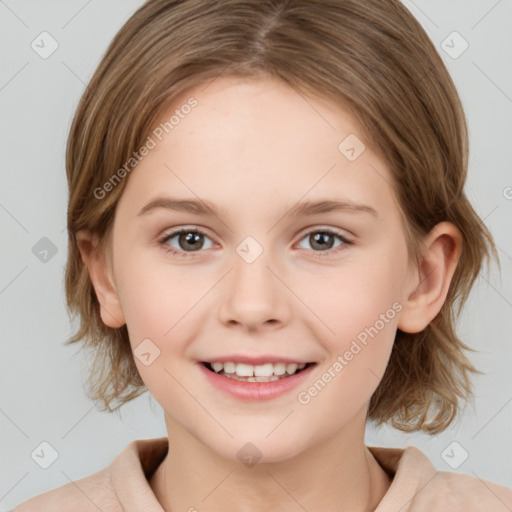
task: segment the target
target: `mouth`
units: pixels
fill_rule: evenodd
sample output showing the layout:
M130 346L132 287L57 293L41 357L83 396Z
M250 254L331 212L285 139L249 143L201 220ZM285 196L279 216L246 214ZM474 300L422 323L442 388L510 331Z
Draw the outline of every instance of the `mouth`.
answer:
M212 373L237 381L252 382L271 382L285 379L298 374L317 364L316 362L300 363L301 364L280 362L263 364L254 366L249 364L229 362L210 362L204 361L200 363Z

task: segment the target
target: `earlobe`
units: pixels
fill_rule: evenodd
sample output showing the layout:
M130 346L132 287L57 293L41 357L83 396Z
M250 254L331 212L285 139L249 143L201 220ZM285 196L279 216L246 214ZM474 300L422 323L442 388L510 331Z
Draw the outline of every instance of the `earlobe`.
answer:
M415 333L422 331L434 319L441 309L446 299L451 281L456 270L462 247L462 235L456 226L449 222L443 222L436 225L423 241L424 250L421 263L412 279L413 286L407 291L403 303L403 308L397 326L402 332Z
M77 244L81 254L82 260L87 269L97 297L100 304L100 312L102 320L107 326L115 328L123 326L126 323L112 275L107 260L107 255L102 253L99 248L98 243L99 239L96 235L88 231L83 230L76 233Z

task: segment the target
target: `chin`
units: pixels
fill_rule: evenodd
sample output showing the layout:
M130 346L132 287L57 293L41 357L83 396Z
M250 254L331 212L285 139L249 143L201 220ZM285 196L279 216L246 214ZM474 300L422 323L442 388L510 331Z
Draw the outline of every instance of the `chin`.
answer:
M273 433L267 439L261 432L249 433L236 435L227 445L224 441L221 446L217 446L218 450L212 447L219 455L229 460L243 464L249 467L259 464L267 463L266 464L283 462L293 458L302 451L302 447L297 442L293 442L288 436L286 439L276 434L272 440Z

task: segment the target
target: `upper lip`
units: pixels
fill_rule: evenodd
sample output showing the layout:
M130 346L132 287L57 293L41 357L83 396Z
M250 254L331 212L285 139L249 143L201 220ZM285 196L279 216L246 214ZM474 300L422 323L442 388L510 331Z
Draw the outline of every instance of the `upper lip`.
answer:
M227 356L214 357L202 360L201 362L206 362L210 363L219 362L224 363L229 362L249 364L255 366L270 363L276 363L281 362L289 364L306 364L314 361L301 360L275 355L271 355L249 356L237 354L225 355Z

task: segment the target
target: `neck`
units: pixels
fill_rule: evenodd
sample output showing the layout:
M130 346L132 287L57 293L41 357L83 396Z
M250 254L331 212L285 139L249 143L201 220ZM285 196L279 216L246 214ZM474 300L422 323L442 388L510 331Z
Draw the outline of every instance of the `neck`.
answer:
M152 477L150 483L156 497L166 511L206 509L213 512L259 512L279 507L280 512L296 511L300 507L309 510L349 510L353 512L366 512L375 510L391 484L391 480L364 444L364 428L355 430L348 424L339 432L325 441L315 445L285 460L268 463L257 463L251 467L219 456L166 415L169 440L169 452Z

